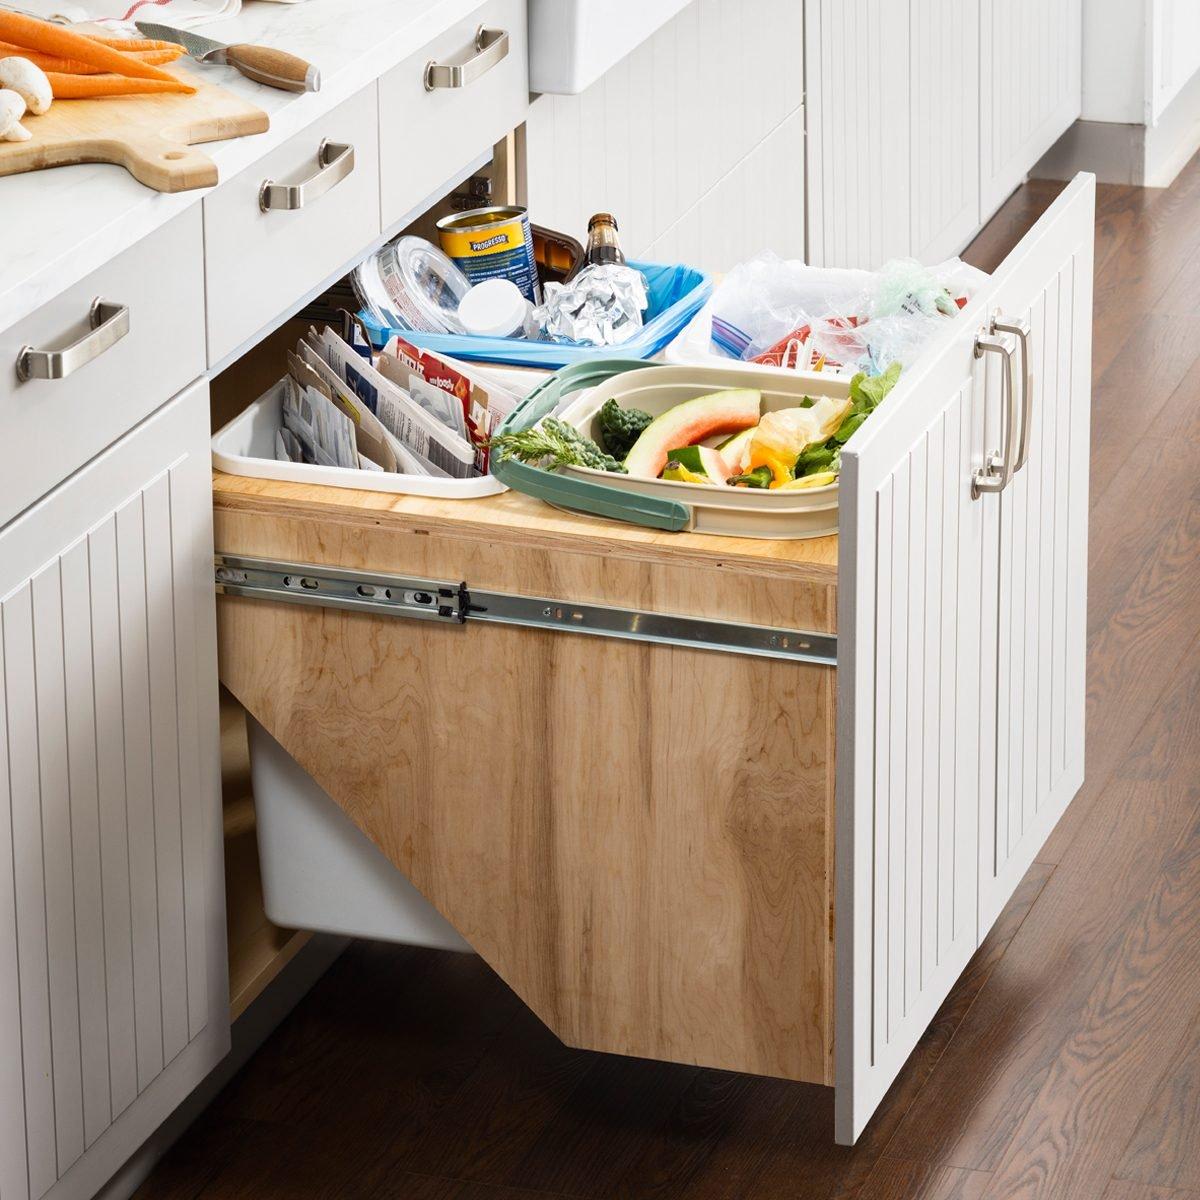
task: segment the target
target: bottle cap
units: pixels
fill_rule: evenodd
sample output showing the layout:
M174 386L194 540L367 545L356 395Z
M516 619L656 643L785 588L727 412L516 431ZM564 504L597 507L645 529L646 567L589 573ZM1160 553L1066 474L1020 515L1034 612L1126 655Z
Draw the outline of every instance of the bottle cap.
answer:
M594 214L589 220L588 227L589 233L596 224L611 224L614 229L619 229L616 220L612 214L604 212Z
M458 317L467 332L480 336L505 337L517 335L522 331L529 306L527 299L516 285L507 279L493 278L474 285L463 298L458 308Z

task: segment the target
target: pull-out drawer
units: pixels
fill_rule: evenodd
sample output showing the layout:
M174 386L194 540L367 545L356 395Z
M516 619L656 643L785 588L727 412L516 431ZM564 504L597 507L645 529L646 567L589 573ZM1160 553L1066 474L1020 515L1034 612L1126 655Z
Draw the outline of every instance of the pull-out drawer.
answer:
M0 489L0 526L113 442L204 371L203 239L199 211L192 207L0 335L0 443L6 450Z
M381 78L379 85L383 225L387 229L410 214L456 172L480 156L524 121L528 98L526 7L524 0L488 0Z
M364 88L260 161L226 182L203 200L209 365L220 363L281 314L293 310L380 233L377 90L374 84Z
M217 603L222 679L249 712L560 1037L575 1046L832 1083L832 840L834 671L828 660L835 587L834 538L802 545L800 562L736 553L721 539L685 536L659 548L627 535L597 536L588 518L560 516L515 493L476 503L340 492L217 475L216 529L226 593ZM413 579L448 584L444 618L396 615L387 599L439 589ZM791 635L788 650L696 647L758 628ZM347 584L343 607L280 603L277 596L321 599L321 567ZM624 621L626 637L584 636L578 630L599 619ZM254 569L244 557L310 564L304 571ZM461 623L457 584L470 588L470 613ZM500 623L497 595L540 599L536 605L509 600ZM698 633L687 617L727 623ZM289 592L280 575L304 576L304 587Z
M1082 780L1087 487L1094 180L1076 179L844 448L838 537L778 543L654 531L564 514L512 493L462 503L216 477L221 676L243 704L474 949L571 1045L835 1084L838 1140L854 1141Z

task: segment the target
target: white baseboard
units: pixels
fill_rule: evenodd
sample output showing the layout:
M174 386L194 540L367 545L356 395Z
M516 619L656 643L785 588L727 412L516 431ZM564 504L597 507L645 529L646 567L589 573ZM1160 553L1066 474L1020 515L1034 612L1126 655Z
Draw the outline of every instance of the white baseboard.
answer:
M233 1025L231 1051L225 1058L125 1164L96 1196L94 1200L128 1200L147 1178L160 1160L338 957L349 943L349 939L317 934L300 950L265 991L252 1003Z
M1029 172L1033 178L1070 179L1080 170L1093 171L1099 182L1159 188L1169 186L1200 147L1200 75L1199 71L1183 88L1152 127L1082 120L1077 120Z

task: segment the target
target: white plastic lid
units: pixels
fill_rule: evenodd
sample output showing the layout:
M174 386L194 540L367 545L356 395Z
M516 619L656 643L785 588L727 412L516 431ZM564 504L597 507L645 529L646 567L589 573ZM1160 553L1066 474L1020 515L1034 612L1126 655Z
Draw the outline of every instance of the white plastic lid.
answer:
M512 281L500 278L493 278L474 285L460 301L457 316L468 333L483 336L506 337L518 334L522 331L529 306L527 299Z

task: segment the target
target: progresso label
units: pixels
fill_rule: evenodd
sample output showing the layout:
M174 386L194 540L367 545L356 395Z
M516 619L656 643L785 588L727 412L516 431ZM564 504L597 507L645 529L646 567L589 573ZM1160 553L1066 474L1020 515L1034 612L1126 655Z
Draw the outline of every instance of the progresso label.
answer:
M454 215L437 222L442 249L464 273L472 285L493 278L509 279L533 304L541 303L532 234L526 211L519 207L491 207Z

